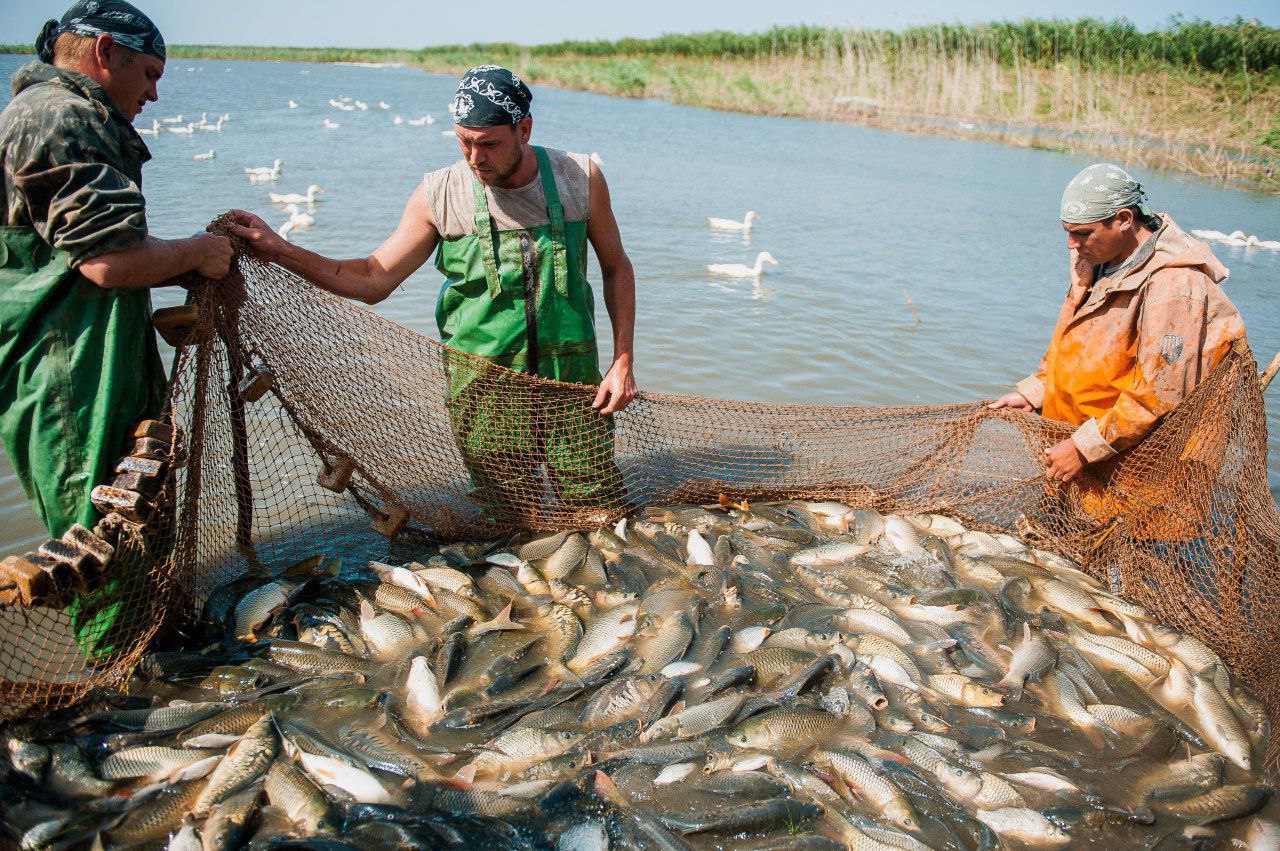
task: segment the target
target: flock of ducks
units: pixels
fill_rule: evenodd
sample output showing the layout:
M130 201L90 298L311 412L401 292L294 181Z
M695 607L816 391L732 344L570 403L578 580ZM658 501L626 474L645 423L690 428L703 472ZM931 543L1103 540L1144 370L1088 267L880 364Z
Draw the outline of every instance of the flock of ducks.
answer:
M714 275L739 279L753 279L758 283L763 276L765 264L779 265L777 260L767 251L761 251L757 256L753 266L738 263L728 264L708 264L707 271ZM713 230L742 233L745 237L749 235L755 222L760 218L755 211L748 211L742 221L708 216L709 227Z
M222 130L224 123L230 119L230 114L221 114L212 124L208 119L208 112L203 112L199 121L182 123L184 118L182 114L157 120L153 119L151 127L138 129L139 136L158 136L163 132L181 135L193 135L198 131L218 132ZM212 157L196 157L208 159Z
M1240 247L1259 248L1274 251L1280 251L1280 240L1262 240L1255 235L1246 235L1243 231L1237 230L1229 234L1214 230L1194 230L1190 232L1201 239L1219 242L1232 247Z

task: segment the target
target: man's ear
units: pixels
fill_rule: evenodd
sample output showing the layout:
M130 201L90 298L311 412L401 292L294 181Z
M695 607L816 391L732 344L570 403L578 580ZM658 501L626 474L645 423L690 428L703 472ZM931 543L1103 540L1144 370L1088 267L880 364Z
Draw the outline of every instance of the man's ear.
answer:
M119 52L113 37L109 34L104 33L97 36L94 41L93 53L94 61L100 68L105 69L112 67L112 59L116 57Z
M517 127L518 135L522 144L528 143L531 137L532 125L532 117L526 117L518 122Z

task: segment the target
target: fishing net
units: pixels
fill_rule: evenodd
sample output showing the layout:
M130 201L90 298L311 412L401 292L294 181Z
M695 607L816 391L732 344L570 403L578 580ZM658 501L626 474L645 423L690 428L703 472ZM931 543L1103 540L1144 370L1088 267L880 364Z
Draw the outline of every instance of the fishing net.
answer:
M0 609L0 701L11 716L63 705L129 673L152 639L177 640L211 589L248 571L271 570L318 553L348 560L408 561L426 542L497 537L518 531L594 528L644 505L714 502L720 494L749 499L828 498L900 513L938 510L982 530L1011 532L1073 559L1162 622L1206 641L1275 712L1280 708L1280 559L1280 522L1266 480L1266 430L1261 390L1252 354L1241 344L1138 448L1096 469L1089 485L1061 490L1043 478L1043 448L1068 436L1068 427L1033 415L969 404L941 406L798 406L646 393L609 424L589 411L594 390L515 373L454 352L348 301L325 294L278 267L243 254L229 279L191 287L201 317L177 354L169 404L177 442L167 488L173 499L173 521L126 532L118 545L126 558L145 564L150 576L126 599L125 640L107 657L87 660L59 611ZM271 389L252 403L239 388Z

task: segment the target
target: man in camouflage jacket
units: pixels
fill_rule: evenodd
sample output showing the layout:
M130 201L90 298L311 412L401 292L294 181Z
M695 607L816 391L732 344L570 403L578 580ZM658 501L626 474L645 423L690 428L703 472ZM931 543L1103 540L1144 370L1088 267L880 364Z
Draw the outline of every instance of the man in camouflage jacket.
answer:
M140 170L151 154L130 123L146 103L157 99L157 83L164 69L164 42L149 18L122 0L81 0L59 20L46 24L37 46L41 60L24 65L13 77L14 98L0 116L0 438L33 506L52 536L60 536L71 524L95 525L89 492L108 475L134 421L158 414L164 391L164 378L150 318L149 288L191 271L216 278L226 274L232 251L224 238L207 234L176 240L159 240L148 234ZM127 641L128 598L145 596L137 576L116 575L94 594L82 595L70 609L77 640L91 660L116 651Z

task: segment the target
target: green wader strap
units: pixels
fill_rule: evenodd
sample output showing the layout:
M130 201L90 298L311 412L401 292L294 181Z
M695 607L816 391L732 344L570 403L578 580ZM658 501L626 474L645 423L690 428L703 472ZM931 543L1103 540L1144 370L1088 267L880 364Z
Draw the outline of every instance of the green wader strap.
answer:
M562 297L568 298L567 249L563 208L548 157L544 147L534 145L533 149L536 155L552 232L553 246L553 265L554 285Z
M553 243L553 285L562 297L568 298L567 249L563 209L545 148L538 146L532 146L537 162L550 224ZM491 299L496 299L501 289L497 263L497 236L487 202L487 196L483 185L473 175L473 189L476 231L479 236L489 295Z

